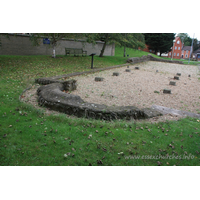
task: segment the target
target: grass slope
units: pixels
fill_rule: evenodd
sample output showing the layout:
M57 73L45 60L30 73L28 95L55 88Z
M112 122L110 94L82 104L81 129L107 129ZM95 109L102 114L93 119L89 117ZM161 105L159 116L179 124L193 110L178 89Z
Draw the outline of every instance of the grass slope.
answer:
M58 116L52 115L48 116L44 114L45 108L35 109L31 106L19 101L19 97L25 88L34 83L34 78L50 76L78 71L85 71L90 70L91 61L91 57L70 57L60 56L56 59L46 56L0 56L0 166L41 166L90 165L108 165L113 166L130 165L143 165L147 166L162 165L200 165L200 122L196 119L188 118L175 122L160 123L156 124L128 122L126 121L108 122L97 120L79 119L71 117L69 118L62 114ZM99 68L121 64L125 63L127 58L123 58L123 49L116 48L116 56L99 58L95 55L94 62L94 67ZM146 55L146 52L127 49L127 53L130 57Z

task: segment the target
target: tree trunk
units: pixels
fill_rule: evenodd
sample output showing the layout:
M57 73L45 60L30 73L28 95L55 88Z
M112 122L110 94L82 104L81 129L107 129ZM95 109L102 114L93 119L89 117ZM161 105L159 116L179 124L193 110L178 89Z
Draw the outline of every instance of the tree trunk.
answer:
M106 37L103 47L99 56L99 57L103 57L104 51L106 46L106 42L107 44L109 34L107 32Z
M124 47L124 57L126 57L126 47Z
M55 45L53 45L53 49L52 58L56 58L55 49Z

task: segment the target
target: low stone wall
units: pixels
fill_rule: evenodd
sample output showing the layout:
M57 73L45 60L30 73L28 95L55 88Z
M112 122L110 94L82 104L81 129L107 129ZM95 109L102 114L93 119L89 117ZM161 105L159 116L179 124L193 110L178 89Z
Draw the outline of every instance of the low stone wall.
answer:
M123 66L127 66L129 64L124 64L122 65L113 66L105 68L93 69L89 71L82 72L78 72L67 74L62 75L58 76L51 77L41 78L35 79L35 82L43 85L54 83L62 83L64 82L58 79L67 78L69 78L75 76L86 74L94 73L99 71L112 69L115 68L119 68Z
M174 63L179 64L183 64L183 63L182 61L172 60L167 60L160 58L156 58L149 54L148 56L136 57L129 58L127 61L129 63L134 64L142 62L153 61L161 62Z
M48 107L54 110L79 117L91 118L96 119L106 120L127 119L125 120L136 119L144 119L162 115L161 113L153 109L149 108L141 109L141 110L136 107L132 106L108 106L104 105L85 102L82 100L80 96L69 94L62 91L66 89L63 83L53 83L46 85L42 86L37 90L38 98L38 102L40 106ZM73 84L73 80L71 83Z

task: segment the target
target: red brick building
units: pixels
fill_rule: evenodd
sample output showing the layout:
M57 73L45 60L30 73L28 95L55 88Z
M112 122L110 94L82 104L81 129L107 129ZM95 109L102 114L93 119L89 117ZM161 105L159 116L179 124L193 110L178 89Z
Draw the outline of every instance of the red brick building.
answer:
M190 55L191 47L192 46L184 46L184 43L182 43L180 38L176 36L175 41L172 48L170 49L174 49L168 53L168 55L166 54L165 56L169 58L178 59L188 59ZM146 48L142 51L153 53L154 53L156 52L152 50L149 45L146 45ZM173 51L173 55L172 57L172 53Z
M174 49L168 53L168 57L171 58L173 57L175 59L180 59L181 57L181 56L183 45L180 38L178 37L176 37L175 40L174 44L172 48ZM173 51L173 55L172 57L172 53Z

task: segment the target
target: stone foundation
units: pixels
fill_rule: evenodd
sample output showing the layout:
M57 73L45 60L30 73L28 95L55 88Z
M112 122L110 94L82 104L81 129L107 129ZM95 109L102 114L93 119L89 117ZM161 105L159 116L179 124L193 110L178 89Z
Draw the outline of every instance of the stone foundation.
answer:
M127 119L125 120L136 119L144 119L162 115L161 113L151 108L139 109L133 106L108 106L104 105L85 102L79 96L66 93L62 92L65 88L63 83L53 83L46 85L42 86L37 90L38 98L38 102L40 106L44 106L54 110L79 117L91 118L96 119L106 120Z
M161 113L157 111L152 108L139 109L133 106L108 106L104 105L85 102L78 96L63 92L64 91L71 91L76 89L76 80L61 81L60 78L68 78L79 75L91 73L108 69L119 68L117 67L127 66L127 64L122 65L114 66L106 68L97 69L86 72L79 72L58 76L47 78L40 78L35 80L35 82L45 85L40 87L37 91L38 97L38 102L40 106L44 106L49 108L53 110L59 111L70 115L74 115L78 117L92 118L94 119L109 120L124 119L128 120L133 119L144 119L162 115ZM172 61L155 58L150 55L146 56L142 56L141 58L128 58L127 62L132 64L141 62L150 61L156 61L163 62L176 63L183 64L182 61Z

